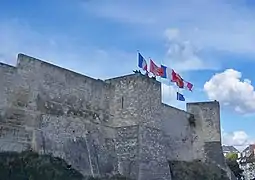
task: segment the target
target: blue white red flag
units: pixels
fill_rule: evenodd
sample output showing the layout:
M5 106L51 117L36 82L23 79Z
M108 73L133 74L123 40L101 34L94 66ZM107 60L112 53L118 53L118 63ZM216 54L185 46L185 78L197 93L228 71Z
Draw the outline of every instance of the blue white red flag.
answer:
M163 65L161 65L161 67L163 71L163 73L161 77L164 78L171 80L172 78L172 69L167 67Z
M147 71L147 63L144 57L139 53L138 54L138 67L142 68L143 70Z
M185 85L184 86L190 91L192 91L193 85L192 83L188 82L185 81Z

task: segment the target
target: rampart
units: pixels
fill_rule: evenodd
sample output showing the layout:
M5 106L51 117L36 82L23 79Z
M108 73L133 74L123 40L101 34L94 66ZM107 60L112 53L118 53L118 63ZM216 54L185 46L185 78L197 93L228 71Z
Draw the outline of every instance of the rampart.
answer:
M219 103L215 101L209 102L187 103L187 112L161 103L161 84L155 80L140 74L133 74L105 80L94 79L19 53L16 67L0 63L0 151L19 151L31 149L41 153L48 153L63 158L73 166L84 174L89 174L94 176L117 172L140 180L161 179L171 179L171 172L169 168L169 161L192 161L196 159L206 162L212 160L220 166L225 168L225 163L221 147L220 126L220 110Z

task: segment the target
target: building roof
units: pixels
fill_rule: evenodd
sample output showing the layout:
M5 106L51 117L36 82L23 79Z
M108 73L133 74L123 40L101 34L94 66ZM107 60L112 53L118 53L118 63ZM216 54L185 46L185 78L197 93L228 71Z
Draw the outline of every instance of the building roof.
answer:
M243 158L242 156L240 163L242 164L249 163L253 162L251 163L255 162L255 157L254 152L255 148L255 144L251 144L249 145L242 151L243 155Z
M253 151L255 148L255 144L251 144L247 146L243 151L244 152L249 151Z
M239 153L239 151L233 146L228 146L224 145L222 146L223 152L232 152Z

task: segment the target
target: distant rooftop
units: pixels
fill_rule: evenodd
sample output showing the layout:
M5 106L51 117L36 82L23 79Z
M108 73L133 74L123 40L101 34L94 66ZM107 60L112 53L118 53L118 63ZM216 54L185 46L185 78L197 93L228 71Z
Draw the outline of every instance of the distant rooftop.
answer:
M255 148L255 144L251 144L247 146L243 151L243 152L250 151L254 150Z
M228 146L224 145L222 146L223 152L232 152L239 153L239 151L233 146Z

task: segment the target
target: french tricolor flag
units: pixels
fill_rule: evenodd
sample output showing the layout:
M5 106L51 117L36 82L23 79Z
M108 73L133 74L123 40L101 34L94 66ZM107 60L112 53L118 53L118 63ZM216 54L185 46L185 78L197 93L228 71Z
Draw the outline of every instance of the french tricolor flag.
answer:
M163 78L170 79L171 81L172 77L172 69L165 66L161 65L161 67L163 71L163 73L161 77Z
M189 82L185 81L181 78L179 74L178 74L172 69L165 66L161 65L161 67L163 71L163 73L161 77L164 78L171 80L172 82L176 82L177 86L180 88L185 88L189 90L190 91L192 91L193 87L193 84Z
M142 68L143 70L147 71L147 63L144 57L139 53L138 54L138 67Z

